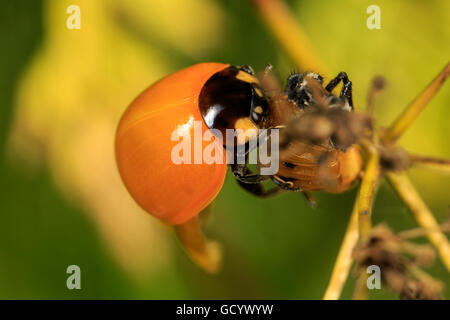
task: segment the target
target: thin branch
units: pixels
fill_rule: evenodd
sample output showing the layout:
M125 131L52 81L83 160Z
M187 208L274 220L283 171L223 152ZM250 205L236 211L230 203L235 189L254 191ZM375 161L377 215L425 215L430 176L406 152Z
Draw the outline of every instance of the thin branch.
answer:
M310 41L302 27L291 13L283 1L279 0L249 0L257 9L265 23L281 46L301 70L314 70L319 73L326 74L326 70L315 51Z
M420 227L408 230L403 231L398 233L398 236L404 239L410 239L419 237L426 236L431 232L436 231L440 231L444 233L446 233L450 232L450 220L438 226L438 228L428 229L420 228Z
M368 275L364 272L362 272L358 278L356 282L354 291L352 299L355 300L366 300L368 295L367 288L367 283Z
M393 142L397 140L410 126L430 101L436 94L447 78L450 73L450 62L444 68L430 83L407 107L399 117L393 122L391 126L386 129L381 139L385 142Z
M368 157L364 175L362 181L357 203L358 203L358 216L359 232L361 240L362 241L366 240L369 236L371 231L371 221L372 207L376 188L379 177L380 172L379 163L379 154L375 151L369 151Z
M370 115L372 116L374 112L375 103L375 99L378 94L383 90L386 85L386 79L381 76L377 76L372 79L372 80L370 88L367 97L367 101L366 112Z
M352 254L355 247L358 241L359 234L358 233L358 203L356 199L347 228L337 257L333 269L327 288L323 297L324 300L337 300L340 296L344 285L346 281L353 261Z
M427 156L422 156L410 154L409 157L411 161L411 163L415 166L432 169L438 170L444 173L450 174L450 159L438 158Z
M358 206L358 223L360 242L366 241L370 236L372 225L372 220L371 222L373 204L375 193L379 178L380 173L379 160L379 155L377 151L370 148L365 148L368 153L368 157L365 169L364 176L362 180L357 202ZM360 300L367 298L367 285L366 287L367 273L362 272L358 277L354 294L353 299Z
M430 242L434 245L438 252L444 265L450 273L450 245L447 238L439 229L439 225L430 211L414 187L405 173L400 173L388 172L386 175L390 183L403 201L409 208L418 224L424 229L428 230L427 236Z
M325 300L334 300L339 299L342 289L348 276L351 265L353 260L352 255L354 249L358 241L359 235L364 235L364 239L370 234L371 226L371 219L372 205L379 175L378 154L373 150L369 155L364 176L352 213L350 220L333 269L331 277L323 298Z

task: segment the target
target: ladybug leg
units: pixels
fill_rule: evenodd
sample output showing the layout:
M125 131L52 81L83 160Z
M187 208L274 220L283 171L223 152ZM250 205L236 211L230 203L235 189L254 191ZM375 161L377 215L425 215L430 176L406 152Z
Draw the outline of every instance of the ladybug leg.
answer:
M241 66L240 65L239 69L251 75L255 75L255 73L253 69L248 65L245 65L245 64Z
M294 184L292 181L288 181L275 175L271 177L273 182L274 182L281 188L285 190L294 191L301 191L301 188L299 187L294 186Z
M264 176L257 173L252 173L248 167L248 155L247 153L245 160L245 164L239 164L235 163L231 164L231 169L236 179L237 180L246 184L256 184L268 179L270 177L268 176Z
M263 198L265 198L279 194L285 191L285 190L278 187L273 188L268 190L265 190L264 186L260 183L254 183L250 184L237 180L238 184L244 189L254 195Z
M264 91L268 97L275 97L284 96L284 94L278 79L277 77L273 75L272 70L273 69L272 65L268 64L265 69L263 73L259 76L260 84Z
M318 205L317 202L310 192L306 191L304 191L302 192L304 196L311 208L317 208Z
M343 99L347 99L348 103L352 110L353 110L352 88L352 83L345 72L340 72L336 77L329 82L325 88L327 91L331 93L334 88L342 81L343 82L343 86L340 94L340 98Z
M292 181L287 181L277 176L273 176L272 179L282 190L298 191L302 192L302 193L307 201L311 208L315 208L317 207L317 203L316 201L310 192L306 191L302 191L300 187L294 187L294 185Z
M284 190L278 187L273 188L269 190L265 190L265 189L261 182L268 179L270 176L263 176L256 173L251 172L248 166L248 156L245 164L235 164L231 165L232 171L238 183L242 188L256 196L264 198L278 194L284 191Z
M237 180L243 183L248 184L256 184L268 179L268 176L263 176L256 173L252 173L247 167L247 165L241 166L243 165L232 165L232 171L236 179Z

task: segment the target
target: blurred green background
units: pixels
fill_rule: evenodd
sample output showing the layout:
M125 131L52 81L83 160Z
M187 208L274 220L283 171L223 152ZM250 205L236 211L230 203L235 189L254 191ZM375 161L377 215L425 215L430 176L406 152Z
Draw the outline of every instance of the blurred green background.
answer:
M1 51L0 59L0 299L56 299L320 299L324 291L348 220L356 190L339 195L316 193L320 208L310 209L301 195L292 193L268 200L261 200L243 192L229 175L214 205L214 216L207 230L208 235L222 243L225 251L224 271L217 276L207 275L192 264L177 243L171 231L137 208L122 186L114 166L113 143L114 130L121 113L137 94L160 77L197 62L210 61L252 65L258 71L271 62L282 80L295 67L282 51L247 1L211 0L150 1L90 0L58 1L19 0L3 2L0 14ZM344 69L353 81L355 103L362 108L372 76L380 74L388 79L388 87L377 100L376 115L379 125L387 125L450 59L450 0L361 1L286 1L301 22L323 61L334 74ZM448 82L401 141L407 149L422 154L450 157L450 87ZM439 221L448 217L450 178L435 172L413 169L410 176ZM395 231L415 227L414 221L387 184L382 183L374 207L374 222L386 221ZM381 7L381 30L368 30L366 8L373 3ZM73 263L81 267L81 290L68 290L66 268ZM65 24L70 3L81 7L81 30L68 30ZM450 278L439 260L427 271L446 283L445 296L450 297ZM396 298L391 293L371 290L371 299ZM350 277L342 298L351 298L354 282Z

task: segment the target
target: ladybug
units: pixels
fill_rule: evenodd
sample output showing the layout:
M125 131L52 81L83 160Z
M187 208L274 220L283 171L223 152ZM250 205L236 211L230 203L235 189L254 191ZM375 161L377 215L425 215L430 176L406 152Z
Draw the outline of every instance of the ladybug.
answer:
M263 120L268 108L268 100L264 95L251 68L247 66L237 67L219 63L200 63L169 75L151 86L138 96L127 109L121 119L116 132L115 149L118 168L124 184L136 202L147 212L170 225L181 225L194 217L210 204L222 187L227 170L226 153L223 154L223 162L192 164L186 163L176 164L170 159L177 142L171 139L173 132L182 130L187 135L194 135L194 121L201 121L203 132L212 129L220 131L225 135L227 129L241 129L246 131L250 128L257 129L259 124ZM237 143L247 144L248 139L237 137ZM221 147L227 147L227 143L222 143ZM208 146L202 145L202 152Z
M238 146L247 145L251 139L257 138L259 130L263 128L285 128L289 119L297 117L301 110L313 108L317 103L312 93L312 86L318 84L320 97L331 110L341 109L347 112L353 111L352 84L345 73L341 72L323 88L323 77L315 73L295 73L289 76L285 90L280 96L290 103L275 104L276 99L267 95L250 66L237 67L219 63L200 63L174 73L153 84L134 100L121 118L116 135L115 148L118 168L126 187L134 199L144 210L170 225L182 225L197 215L212 202L222 187L227 170L226 151L221 155L222 161L191 163L174 163L172 156L177 143L172 138L173 132L180 132L189 137L194 136L195 122L200 122L202 132L210 130L228 139L213 141L226 150L234 149ZM303 141L292 141L280 156L278 173L269 176L251 172L248 167L248 148L244 149L245 163L237 163L236 158L229 164L239 184L249 192L262 197L284 190L303 191L309 200L308 191L323 190L329 192L343 192L359 177L362 164L359 149L355 146L343 149L336 147L331 140L325 143L310 144ZM266 191L261 183L269 178L276 183L276 188ZM343 85L340 95L336 96L331 92L342 81ZM231 129L239 133L230 140L226 131ZM203 153L208 146L203 144L199 151ZM324 171L327 176L326 181L320 177ZM253 136L238 134L251 131Z

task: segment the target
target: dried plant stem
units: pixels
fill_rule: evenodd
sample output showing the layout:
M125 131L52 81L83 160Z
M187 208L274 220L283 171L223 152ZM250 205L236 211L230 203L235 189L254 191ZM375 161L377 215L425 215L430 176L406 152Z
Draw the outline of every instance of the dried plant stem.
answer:
M300 68L303 70L315 70L315 71L323 74L327 74L326 70L312 46L305 32L294 16L291 13L283 1L279 0L250 0L258 10L265 23L283 48L296 64Z
M380 172L379 163L379 154L375 151L369 151L368 157L366 166L364 176L361 183L361 186L357 201L358 205L358 217L359 233L361 241L363 241L369 237L371 230L371 220L372 206L374 198L376 188Z
M444 233L450 232L450 220L438 226L438 228L429 229L425 229L420 227L408 230L403 231L398 233L398 236L404 239L410 239L425 236L431 232L436 231L440 231Z
M332 274L323 298L325 300L335 300L339 298L343 287L348 276L352 261L352 253L358 241L359 235L364 239L369 236L371 228L371 214L373 201L379 175L378 153L370 151L365 172L359 193L355 203L349 223L333 269ZM362 295L361 291L358 296Z
M397 140L410 126L418 116L422 110L426 107L429 102L435 95L447 78L450 73L450 62L444 68L429 84L407 107L392 124L391 126L386 129L381 139L385 142L393 142Z
M364 272L362 272L358 278L356 282L356 283L353 295L353 300L366 300L367 298L367 281L368 275Z
M366 112L370 115L372 116L374 111L375 103L375 99L378 94L382 91L386 84L386 80L381 76L377 76L372 79L372 81L371 86L369 90L369 92L367 96L367 101Z
M418 224L427 231L427 236L430 242L434 245L438 252L444 265L450 273L450 245L447 238L439 229L439 225L405 173L398 173L390 172L386 174L389 181L400 197L410 210Z
M372 210L375 193L380 173L379 160L379 156L376 150L372 150L369 148L365 148L368 153L368 157L357 201L359 237L360 241L365 241L370 236L372 225L371 216L372 218ZM367 276L366 272L362 272L358 277L353 299L360 300L367 298L367 288L366 284Z
M353 251L358 241L359 234L358 231L358 203L356 200L355 202L352 213L337 257L333 269L330 279L323 298L325 300L335 300L339 299L341 292L346 281L353 261L352 256Z
M433 157L425 156L414 155L410 154L409 156L412 163L415 166L438 170L444 173L450 174L450 159L437 158Z

